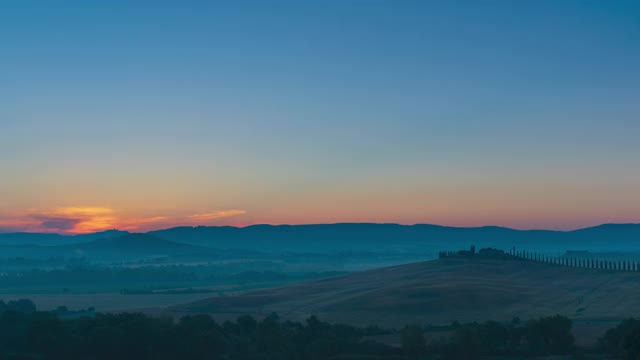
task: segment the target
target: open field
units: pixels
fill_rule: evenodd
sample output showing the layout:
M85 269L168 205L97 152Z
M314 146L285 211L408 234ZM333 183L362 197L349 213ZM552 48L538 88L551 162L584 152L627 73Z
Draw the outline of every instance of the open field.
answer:
M93 307L99 312L129 311L149 307L164 307L180 303L200 300L205 298L209 298L213 295L209 293L179 294L157 294L123 295L119 293L72 294L48 294L26 293L24 294L14 294L0 295L0 299L4 301L22 299L29 299L33 301L39 310L52 310L60 306L66 306L70 309L75 310Z

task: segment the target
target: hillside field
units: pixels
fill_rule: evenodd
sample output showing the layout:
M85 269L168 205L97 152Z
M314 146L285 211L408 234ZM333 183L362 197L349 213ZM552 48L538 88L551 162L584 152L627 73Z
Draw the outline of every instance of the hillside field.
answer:
M510 320L515 317L526 319L553 314L565 315L583 324L611 323L640 314L640 272L628 272L572 268L520 260L477 258L450 258L376 269L226 297L212 298L170 308L175 312L205 312L226 316L249 313L260 316L275 312L286 317L299 320L314 314L327 321L361 325L400 326L410 323L441 325L456 321L464 322L492 320Z

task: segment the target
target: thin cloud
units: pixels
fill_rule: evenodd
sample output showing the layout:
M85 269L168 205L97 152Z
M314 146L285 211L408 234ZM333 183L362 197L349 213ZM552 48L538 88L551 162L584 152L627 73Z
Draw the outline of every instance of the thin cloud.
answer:
M188 218L193 220L200 221L206 221L233 216L242 215L248 213L243 210L237 210L225 210L208 213L190 215Z
M46 229L68 231L74 229L79 223L83 221L82 219L73 218L55 217L40 215L31 215L34 220L40 221L40 226Z
M163 223L171 219L165 216L154 216L156 217L142 218L136 218L120 220L117 227L119 230L130 231L152 230L157 228L158 226L153 224Z
M75 215L94 216L111 214L115 211L113 209L105 207L85 207L76 206L72 207L65 207L57 208L53 213L61 215L66 215L71 216Z

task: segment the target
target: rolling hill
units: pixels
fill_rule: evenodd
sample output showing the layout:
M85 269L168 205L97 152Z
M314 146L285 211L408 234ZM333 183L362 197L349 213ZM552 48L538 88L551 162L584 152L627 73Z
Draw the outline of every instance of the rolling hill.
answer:
M575 319L615 320L640 315L640 273L572 268L520 260L448 258L366 271L233 296L212 298L171 308L175 312L204 312L231 317L246 313L260 316L275 312L285 317L300 320L314 314L325 320L363 325L376 324L387 326L401 326L408 323L446 324L455 321L509 320L516 316L523 319L559 313Z

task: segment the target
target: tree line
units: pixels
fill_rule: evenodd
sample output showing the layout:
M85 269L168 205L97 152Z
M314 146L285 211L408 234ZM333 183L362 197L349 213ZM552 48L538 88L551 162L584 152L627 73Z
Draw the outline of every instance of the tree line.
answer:
M218 322L208 315L191 315L176 319L169 317L153 317L138 313L98 314L65 320L59 316L62 312L40 312L27 299L5 303L0 300L0 359L106 359L222 359L231 360L364 359L415 360L422 359L471 360L489 357L522 358L556 355L579 354L585 352L574 344L571 319L558 315L525 321L469 323L465 324L454 323L439 337L427 340L428 327L410 325L398 330L385 330L374 327L362 328L324 322L313 316L302 322L282 320L275 313L260 320L249 316L240 316L234 321ZM640 321L630 320L611 330L602 338L598 349L590 349L624 359L637 359L640 354ZM391 346L374 340L379 334L394 334L400 336L401 346Z
M640 262L628 260L612 260L591 258L569 257L557 257L546 254L512 248L507 252L501 250L490 248L480 249L477 253L473 245L470 250L450 251L439 251L439 258L458 257L481 256L489 258L512 259L517 259L570 267L607 270L622 271L631 271L636 272L640 271Z

